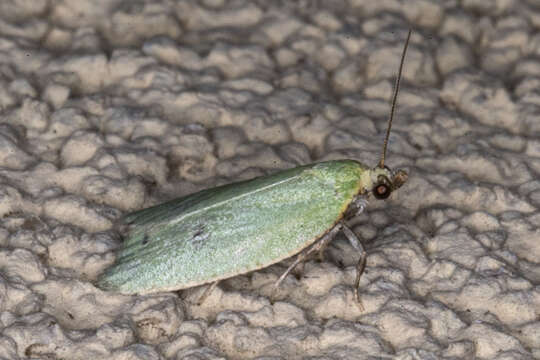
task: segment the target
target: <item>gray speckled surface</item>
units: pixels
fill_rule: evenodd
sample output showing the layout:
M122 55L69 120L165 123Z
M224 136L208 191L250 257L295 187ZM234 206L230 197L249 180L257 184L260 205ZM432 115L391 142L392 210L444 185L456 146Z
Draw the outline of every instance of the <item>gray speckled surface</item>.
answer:
M12 0L0 2L0 358L106 359L540 359L540 180L540 8L532 1L412 1L378 0L270 2L226 1ZM327 262L308 261L301 279L289 276L279 290L278 301L270 303L271 286L288 262L223 282L200 307L194 303L204 288L144 296L126 296L100 291L92 282L114 259L114 251L121 243L112 224L124 213L205 188L320 160L350 158L375 165L380 152L399 55L409 26L415 28L404 69L404 80L389 149L387 165L409 169L409 181L386 202L371 202L367 212L350 222L368 249L367 271L361 283L364 313L355 304L351 293L357 256L341 235L329 246Z

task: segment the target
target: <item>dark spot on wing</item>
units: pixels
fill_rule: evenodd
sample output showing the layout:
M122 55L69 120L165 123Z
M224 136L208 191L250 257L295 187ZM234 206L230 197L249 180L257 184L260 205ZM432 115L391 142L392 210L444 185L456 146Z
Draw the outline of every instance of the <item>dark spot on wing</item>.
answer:
M198 227L193 235L193 239L194 239L199 236L203 234L204 230L204 226L203 225L199 225L199 227Z
M210 234L206 230L204 224L198 224L191 238L191 242L195 248L200 248L205 241L209 238Z
M145 233L142 241L142 245L144 245L148 244L149 240L150 240L148 234Z

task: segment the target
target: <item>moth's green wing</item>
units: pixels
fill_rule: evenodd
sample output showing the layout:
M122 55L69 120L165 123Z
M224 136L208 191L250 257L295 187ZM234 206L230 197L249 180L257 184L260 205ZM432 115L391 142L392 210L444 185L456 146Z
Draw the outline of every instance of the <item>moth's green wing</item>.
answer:
M130 226L122 249L118 255L116 264L104 273L97 284L102 288L127 293L146 293L187 288L249 272L278 262L297 253L328 231L342 216L351 201L366 182L367 167L350 159L313 164L283 171L272 175L210 189L127 215L124 221Z

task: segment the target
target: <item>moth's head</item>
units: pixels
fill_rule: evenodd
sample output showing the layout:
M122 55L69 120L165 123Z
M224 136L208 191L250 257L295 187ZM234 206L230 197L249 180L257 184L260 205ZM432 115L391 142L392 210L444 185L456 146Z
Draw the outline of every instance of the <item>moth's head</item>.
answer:
M408 175L406 171L401 169L398 169L394 171L389 168L385 166L383 167L377 166L371 170L371 181L373 185L371 191L376 199L384 199L388 198L393 191L401 187L408 179Z
M369 174L371 179L372 188L370 190L377 199L387 199L393 191L399 188L407 181L408 175L406 171L399 169L394 171L385 166L386 152L390 135L392 123L397 104L397 96L399 92L400 83L406 52L411 35L412 30L409 30L406 41L404 46L393 96L389 119L380 160L377 166L371 170Z

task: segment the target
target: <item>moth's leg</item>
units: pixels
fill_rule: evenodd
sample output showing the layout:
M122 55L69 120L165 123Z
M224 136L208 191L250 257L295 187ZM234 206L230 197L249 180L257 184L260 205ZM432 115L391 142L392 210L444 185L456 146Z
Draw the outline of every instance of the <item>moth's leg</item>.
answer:
M337 233L341 228L341 223L339 223L310 247L304 250L297 256L295 260L279 278L274 285L274 292L278 288L281 283L286 277L298 264L302 262L313 253L320 250L320 248L329 242Z
M357 216L363 212L366 208L368 204L367 196L358 196L354 201L354 207L356 207L355 216ZM322 262L324 261L324 253L328 245L334 236L325 236L322 240L321 238L322 243L319 248L318 253L319 260ZM332 229L335 230L334 235L339 231L343 223L341 222Z
M355 216L356 216L360 215L366 208L368 204L367 196L360 196L355 199L354 204L357 210L356 209Z
M341 228L341 223L337 225L330 231L333 232L330 236L325 236L320 240L320 244L318 247L318 257L320 262L324 262L325 258L324 259L324 254L327 247L330 242ZM329 235L330 233L326 234Z
M329 244L333 239L339 230L340 230L341 224L338 224L332 229L332 233L324 236L314 245L314 249L309 251L309 252L302 260L293 270L297 278L300 278L300 274L302 273L305 262L310 255L317 251L317 257L320 262L325 262L325 251Z
M215 288L219 282L219 280L214 282L209 285L208 286L203 293L199 298L197 302L197 305L201 305L211 293Z
M368 204L367 196L358 196L354 201L354 206L356 210L354 213L354 216L357 216L361 214L366 208ZM324 253L327 247L330 242L331 238L329 238L324 244L319 251L318 255L320 262L324 261Z
M302 278L305 266L305 261L301 262L291 271L297 280L299 280Z
M360 252L360 258L357 263L356 268L356 276L354 288L354 292L355 298L359 307L361 311L364 311L364 308L360 298L359 291L360 278L364 271L366 263L366 258L367 254L362 245L359 239L353 231L344 224L342 224L342 229L344 234L355 249Z

